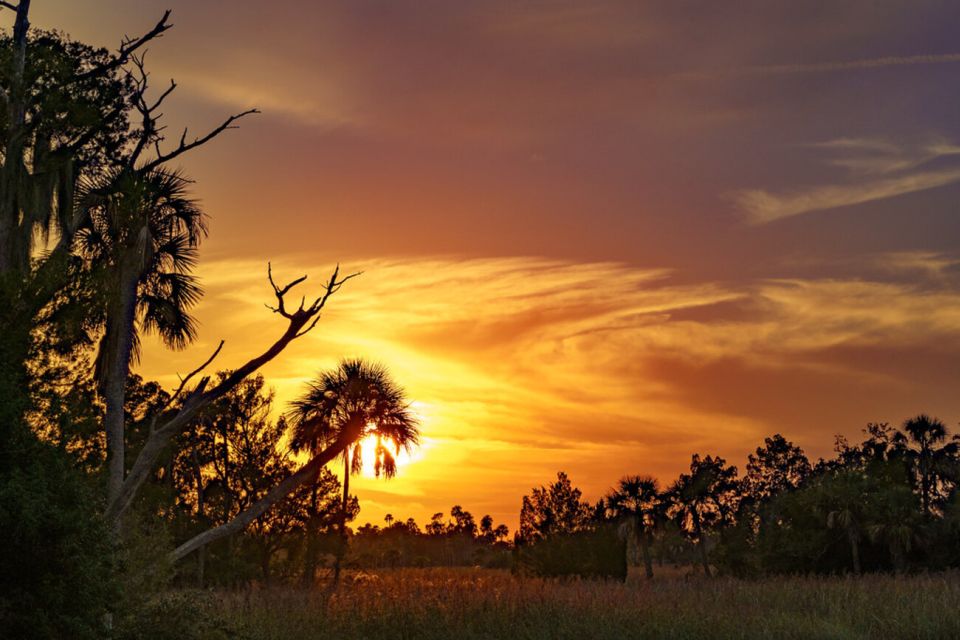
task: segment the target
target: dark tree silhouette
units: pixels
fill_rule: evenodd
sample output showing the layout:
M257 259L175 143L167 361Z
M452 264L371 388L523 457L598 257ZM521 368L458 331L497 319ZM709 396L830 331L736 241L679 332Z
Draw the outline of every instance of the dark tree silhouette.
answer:
M779 434L764 439L764 447L757 447L755 454L749 454L743 481L744 494L759 503L764 502L781 493L798 488L811 473L812 468L806 456L802 450Z
M305 450L315 454L321 447L327 447L347 433L351 434L351 447L345 447L342 452L344 468L341 535L345 547L346 541L346 517L349 500L349 477L362 469L362 439L371 436L376 438L374 470L376 476L393 477L397 471L395 455L401 448L409 449L419 442L418 420L410 410L402 389L395 384L384 367L358 359L342 361L336 369L321 373L315 381L309 384L307 392L295 402L289 414L294 428L292 447L296 450ZM334 579L339 579L343 551L337 554ZM391 452L389 444L396 448Z
M663 511L659 487L656 479L649 476L626 476L620 480L617 486L609 492L605 500L606 510L611 517L621 520L628 525L641 551L647 578L653 578L653 566L650 551L650 545L653 532Z
M700 454L693 454L689 474L681 474L677 481L668 490L669 507L668 512L688 535L696 542L704 572L708 576L712 575L708 558L706 536L709 531L724 525L730 523L737 508L738 490L736 479L737 473L736 466L727 466L724 458L707 456L701 459Z
M557 534L572 533L589 528L591 521L591 509L589 504L581 499L582 493L572 485L566 473L558 472L556 482L546 487L534 488L529 496L523 496L520 518L519 537L527 542Z
M930 515L942 506L943 497L942 488L944 481L955 475L955 460L960 447L960 443L956 436L949 442L946 426L940 421L923 413L906 421L903 426L903 432L895 441L906 448L906 456L912 467L916 481L924 513Z

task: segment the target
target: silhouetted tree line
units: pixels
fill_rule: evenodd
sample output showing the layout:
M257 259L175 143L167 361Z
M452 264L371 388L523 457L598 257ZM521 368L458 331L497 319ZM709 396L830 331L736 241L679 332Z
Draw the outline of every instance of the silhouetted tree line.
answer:
M621 552L652 578L658 565L688 566L709 576L715 571L742 576L784 573L859 573L871 571L896 572L945 569L960 565L960 436L951 436L942 421L920 414L896 429L885 423L867 425L864 441L854 445L838 435L833 458L811 463L801 449L778 434L768 438L748 458L745 476L719 456L693 454L689 470L664 489L650 476L626 476L606 495L591 506L562 471L553 485L537 488L523 499L514 557L514 569L548 575L571 574L622 577L626 574L613 559ZM621 551L610 531L615 529L624 544ZM579 563L569 559L575 548L581 555Z
M509 529L503 524L495 525L491 515L485 515L477 522L472 514L458 505L451 507L449 519L441 511L434 514L422 530L413 518L402 520L387 514L383 528L369 523L358 528L350 544L351 561L360 567L480 566L494 568L508 568L510 561Z

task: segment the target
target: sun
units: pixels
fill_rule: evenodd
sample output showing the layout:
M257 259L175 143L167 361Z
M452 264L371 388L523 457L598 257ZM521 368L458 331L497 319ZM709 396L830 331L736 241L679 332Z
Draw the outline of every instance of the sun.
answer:
M431 446L432 442L430 438L423 437L422 432L425 425L430 422L428 405L419 401L415 401L410 404L421 427L421 436L417 445L408 449L400 448L392 438L386 437L381 438L382 444L392 453L396 462L398 472L402 473L405 467L421 460L426 452ZM376 451L378 438L375 432L375 424L367 424L366 434L359 442L362 462L360 472L361 477L376 478L375 469Z
M367 477L374 477L375 473L374 468L377 443L377 436L372 434L364 437L360 442L360 446L362 463L361 474ZM384 439L383 443L392 453L396 453L396 447L391 439Z
M370 434L360 440L360 446L362 462L361 471L361 476L375 478L375 461L377 442L376 434ZM402 473L404 467L420 459L421 455L419 447L409 451L399 448L391 438L383 438L382 443L393 454L397 464L398 471Z

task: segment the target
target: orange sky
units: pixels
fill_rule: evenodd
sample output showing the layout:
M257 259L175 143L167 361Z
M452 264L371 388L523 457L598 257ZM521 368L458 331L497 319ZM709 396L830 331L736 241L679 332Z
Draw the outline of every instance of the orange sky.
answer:
M34 2L34 22L104 46L149 27L170 3L176 24L147 57L158 89L171 75L179 81L167 117L198 132L228 113L259 105L264 112L183 161L212 220L199 272L208 295L197 309L202 337L187 353L171 353L149 343L139 372L168 383L203 359L221 337L227 342L218 367L236 366L283 330L265 307L271 294L264 275L269 259L279 279L310 273L304 292L319 284L336 262L365 273L334 298L318 327L263 370L282 407L311 375L347 355L383 361L407 390L423 420L424 446L391 482L360 479L361 520L379 522L385 513L424 520L454 504L515 526L522 494L564 469L592 500L625 473L652 473L667 482L688 463L691 452L721 454L739 466L764 437L779 431L816 456L829 454L835 432L854 436L867 421L899 421L922 410L955 424L960 417L960 260L956 201L960 193L960 128L955 119L958 12L941 3L803 3L758 2L720 11L711 3L366 3L142 2Z

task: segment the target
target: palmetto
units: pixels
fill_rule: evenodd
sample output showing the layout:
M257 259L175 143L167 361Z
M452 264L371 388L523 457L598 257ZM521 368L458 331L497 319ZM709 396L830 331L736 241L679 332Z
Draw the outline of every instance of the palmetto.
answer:
M940 495L941 482L945 476L951 476L951 468L960 445L956 437L947 443L947 429L941 420L922 414L906 421L903 426L904 435L900 435L898 444L906 448L908 459L911 463L919 486L921 502L924 513L931 514Z
M666 493L669 503L668 512L682 529L696 541L704 571L707 576L711 575L706 545L706 534L710 529L723 524L730 520L736 510L737 495L736 468L732 466L727 466L724 458L708 456L702 458L697 454L693 454L689 474L681 474Z
M156 332L169 347L182 348L195 338L196 325L188 310L199 300L202 293L192 272L196 264L199 243L206 235L205 215L188 195L189 179L177 172L158 169L144 173L127 171L84 184L79 197L80 204L89 211L89 221L78 237L79 248L102 278L112 306L116 307L129 293L134 304L134 351L139 343L139 331ZM109 327L101 344L98 365L118 346L116 332L124 327ZM117 318L108 311L107 322L116 324Z
M105 300L105 330L100 342L96 362L96 373L107 409L105 420L110 460L110 499L115 497L123 480L123 392L131 360L137 357L141 332L155 332L171 348L183 348L196 337L195 321L188 311L200 299L201 291L192 272L197 260L198 245L206 233L205 217L195 201L188 196L189 180L178 172L161 169L142 171L126 169L84 182L78 192L78 206L85 210L87 222L77 235L77 251L87 260L94 278L101 282Z
M662 512L660 491L656 479L649 476L626 476L620 480L616 488L607 495L606 502L608 511L616 518L623 519L630 527L641 550L647 577L653 578L652 562L649 549L650 537Z
M322 373L309 386L305 394L293 403L289 416L293 429L291 448L295 451L317 452L337 441L346 440L349 444L343 450L344 473L340 525L341 536L345 538L350 476L362 470L362 441L368 437L376 437L373 466L375 476L393 477L397 472L396 455L402 449L409 450L419 442L418 420L411 411L401 388L394 383L385 367L359 359L342 360L337 368ZM338 576L340 558L338 554L337 571Z

